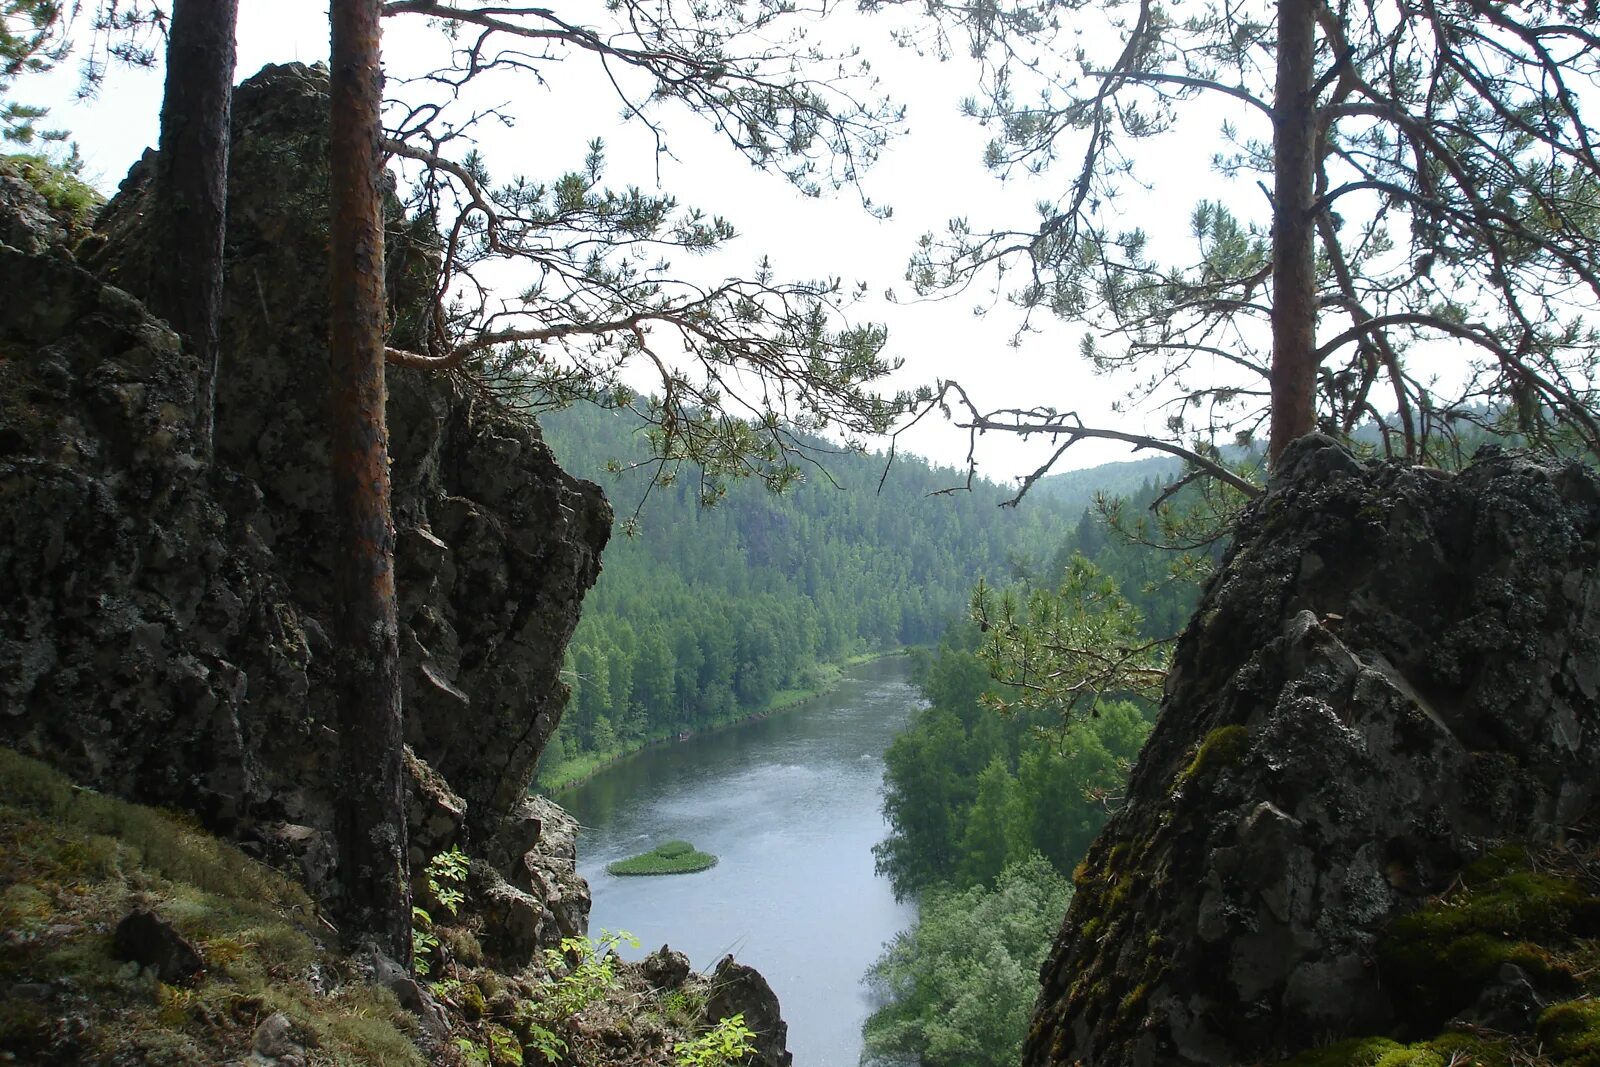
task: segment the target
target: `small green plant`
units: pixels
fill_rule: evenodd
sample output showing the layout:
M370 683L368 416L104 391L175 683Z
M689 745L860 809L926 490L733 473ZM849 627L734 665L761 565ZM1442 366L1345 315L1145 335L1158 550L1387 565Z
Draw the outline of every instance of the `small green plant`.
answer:
M545 950L546 961L552 975L561 970L567 971L562 977L549 982L547 994L542 1003L547 1017L561 1019L580 1011L609 993L616 985L614 948L623 942L637 948L640 942L625 931L611 932L604 931L597 942L585 937L563 938L558 949Z
M524 1046L538 1052L546 1063L559 1063L568 1053L568 1044L555 1031L575 1014L610 994L617 986L615 947L624 942L636 948L640 943L627 932L603 932L597 942L585 937L564 938L558 949L545 950L545 960L549 973L545 980L543 994L536 1000L522 1003L517 1009L517 1026Z
M487 1038L490 1060L497 1067L523 1067L524 1063L523 1049L521 1043L514 1034L502 1027L492 1024L488 1029Z
M568 1052L568 1044L551 1029L530 1015L520 1020L524 1038L524 1047L533 1049L548 1063L558 1063Z
M659 1003L660 1014L668 1024L688 1029L704 1010L705 997L687 989L675 989L662 994Z
M469 858L456 846L447 851L434 856L425 870L427 888L432 899L452 917L456 916L465 899L464 887L470 863ZM432 971L432 958L438 954L440 939L433 929L434 921L430 912L419 906L413 906L413 973L425 979Z
M692 1041L681 1042L675 1047L676 1061L679 1067L727 1067L740 1061L755 1050L754 1040L755 1034L745 1025L743 1012L720 1020L710 1031Z
M427 977L431 971L431 956L438 950L439 940L436 934L432 931L433 921L429 912L420 907L413 906L413 929L412 933L413 951L413 973L420 977Z
M464 1062L471 1067L489 1067L491 1061L488 1049L469 1038L463 1037L457 1037L454 1043Z
M465 900L464 888L471 861L457 846L447 851L434 856L426 868L426 884L431 897L454 918Z

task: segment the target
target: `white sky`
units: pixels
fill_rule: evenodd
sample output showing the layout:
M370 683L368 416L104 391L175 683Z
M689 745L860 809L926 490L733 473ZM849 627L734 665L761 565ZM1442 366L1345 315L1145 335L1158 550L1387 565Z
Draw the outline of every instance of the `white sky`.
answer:
M980 165L988 132L957 113L957 102L977 91L976 69L962 57L942 64L894 47L885 20L843 11L843 30L870 56L891 97L907 106L909 133L895 141L862 183L870 197L895 209L889 222L869 218L850 189L817 201L797 195L782 178L753 171L701 121L683 111L666 122L673 156L662 163L660 186L684 202L728 217L742 234L720 262L724 273L745 270L769 254L780 277L837 276L911 298L902 273L919 236L962 214L978 228L1030 228L1036 200L1054 199L1066 182L1071 161L1046 178L1001 182ZM972 315L975 303L993 304L991 278L964 295L942 301L893 304L877 296L854 314L890 325L889 352L905 359L890 388L956 377L983 407L1047 405L1080 412L1087 423L1137 430L1157 428L1159 418L1109 412L1122 390L1093 374L1077 355L1078 329L1035 315L1045 330L1010 348L1018 315L1002 303L983 319ZM587 140L598 135L607 141L607 185L656 188L654 143L647 131L619 123L620 102L582 56L551 67L544 87L525 77L494 82L488 102L508 102L518 121L512 130L484 131L484 155L497 179L520 173L547 179L580 165ZM17 85L20 98L52 106L50 124L71 130L88 164L87 178L109 193L143 149L157 141L161 72L113 69L96 99L76 102L77 64L70 59L54 72ZM326 0L241 0L238 78L243 80L268 62L319 61L327 56ZM1142 214L1137 223L1157 237L1187 239L1189 211L1196 199L1226 191L1205 165L1221 115L1176 142L1167 138L1159 149L1176 162L1162 168L1175 185L1128 201ZM991 434L979 441L979 472L998 481L1028 473L1054 450L1048 443ZM385 22L385 63L391 78L425 64L442 39L420 19L408 17ZM901 446L953 465L965 463L967 435L929 417ZM1133 457L1125 447L1086 441L1069 451L1059 469Z

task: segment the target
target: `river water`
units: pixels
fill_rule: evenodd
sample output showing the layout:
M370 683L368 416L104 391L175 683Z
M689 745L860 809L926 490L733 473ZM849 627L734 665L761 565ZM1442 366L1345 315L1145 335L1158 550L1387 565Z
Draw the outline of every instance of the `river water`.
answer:
M623 953L633 959L666 943L688 955L697 970L709 970L727 953L763 972L780 999L797 1067L856 1067L861 1049L860 1027L874 1005L860 979L883 945L914 919L913 905L896 903L887 882L875 875L870 848L888 832L880 811L882 753L917 705L919 695L906 681L906 660L894 656L851 669L833 692L808 705L762 721L643 751L556 798L580 822L579 869L593 890L592 931L625 929L640 939L643 949ZM606 874L605 865L679 837L720 858L717 867L692 875L621 878Z

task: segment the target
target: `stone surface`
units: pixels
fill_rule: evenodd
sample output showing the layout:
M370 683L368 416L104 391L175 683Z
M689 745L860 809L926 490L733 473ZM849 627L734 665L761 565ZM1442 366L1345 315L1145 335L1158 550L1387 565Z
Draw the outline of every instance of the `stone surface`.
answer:
M83 782L131 799L187 809L270 858L300 860L313 889L329 889L337 733L330 683L329 481L326 456L326 71L293 65L268 68L237 90L215 466L196 458L192 431L196 367L174 334L130 296L147 278L150 157L137 166L104 214L90 274L61 249L60 235L11 182L1 186L0 277L9 301L0 328L0 742L45 758ZM526 862L499 834L529 843L524 793L567 694L558 669L611 526L601 491L562 472L532 426L498 414L455 377L393 372L389 402L407 738L413 751L414 860L458 844L533 889ZM393 207L389 274L401 341L425 316L430 251ZM587 912L581 879L552 869L538 900L579 895Z
M305 1063L305 1047L296 1039L293 1024L283 1012L274 1012L258 1025L253 1036L251 1062L266 1067L302 1067Z
M691 968L689 959L684 953L673 950L664 943L660 948L646 957L639 965L643 975L651 987L659 991L667 991L681 988L690 976Z
M591 900L586 881L576 871L576 841L578 824L568 813L545 797L527 797L506 821L496 842L504 847L509 837L512 847L508 876L513 885L540 900L561 937L579 937L587 931ZM534 834L531 845L522 848L530 833Z
M794 1058L787 1048L787 1024L782 1020L779 1001L764 977L753 968L737 963L730 954L720 961L711 975L711 990L706 1002L705 1017L713 1022L739 1014L743 1015L745 1024L755 1035L755 1052L744 1061L754 1067L791 1067Z
M66 228L52 215L45 201L25 179L10 170L0 160L0 244L9 245L28 255L48 254L52 249L64 248L68 237Z
M1042 973L1043 989L1024 1055L1026 1065L1236 1064L1274 1061L1319 1040L1384 1031L1405 1007L1391 1002L1373 958L1384 925L1447 887L1465 864L1500 840L1553 842L1593 805L1600 742L1600 483L1586 467L1546 467L1513 455L1486 454L1456 475L1392 464L1363 464L1325 438L1311 437L1292 444L1266 492L1247 512L1228 556L1177 647L1157 725L1134 770L1126 804L1097 839L1079 873L1077 894ZM1529 1009L1529 994L1511 974L1484 995L1479 1011L1498 1020Z
M135 963L142 969L147 969L168 985L189 985L204 969L204 961L198 951L169 923L153 912L137 908L118 923L113 935L113 954L115 958Z

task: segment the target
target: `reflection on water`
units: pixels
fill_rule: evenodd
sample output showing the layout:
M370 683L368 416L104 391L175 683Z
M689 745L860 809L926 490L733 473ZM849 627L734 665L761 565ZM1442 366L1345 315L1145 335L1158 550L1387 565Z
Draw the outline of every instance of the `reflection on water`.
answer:
M887 940L910 924L913 908L895 902L886 882L875 876L870 848L887 833L880 811L881 754L916 705L917 694L905 681L905 661L897 657L854 668L830 697L771 719L646 751L557 798L582 824L579 868L594 892L591 929L627 929L640 938L644 953L668 942L704 971L729 951L764 973L782 1002L797 1067L854 1067L860 1055L860 1026L874 1005L859 979ZM620 879L604 872L606 864L679 837L720 858L717 866L697 875Z

